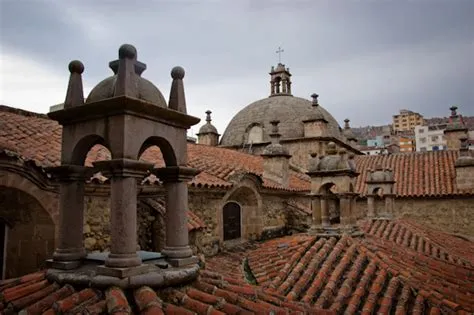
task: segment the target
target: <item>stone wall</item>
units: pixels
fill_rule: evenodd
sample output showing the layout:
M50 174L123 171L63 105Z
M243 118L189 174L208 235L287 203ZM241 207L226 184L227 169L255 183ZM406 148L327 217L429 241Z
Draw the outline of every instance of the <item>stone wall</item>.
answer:
M85 201L85 208L84 241L85 248L87 252L109 250L110 241L110 217L109 198L98 196L86 196ZM137 249L151 251L160 250L165 240L160 240L160 231L163 226L161 215L152 208L139 203L137 207L137 228L138 240Z
M396 198L394 204L394 213L395 217L408 218L426 226L449 233L460 234L470 236L474 236L474 198L470 197L458 197L456 198ZM356 215L359 220L366 217L367 202L365 198L360 198L356 204ZM383 207L382 203L376 203L376 207Z

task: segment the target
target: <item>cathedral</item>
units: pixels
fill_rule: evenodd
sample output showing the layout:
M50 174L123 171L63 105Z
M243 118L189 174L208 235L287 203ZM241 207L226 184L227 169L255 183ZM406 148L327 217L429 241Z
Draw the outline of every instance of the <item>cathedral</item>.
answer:
M197 144L188 140L185 132L201 120L186 113L185 70L178 66L171 70L171 87L168 101L154 84L143 77L147 66L138 60L137 48L127 44L120 46L117 59L110 62L111 75L97 84L85 98L82 80L88 69L77 59L69 63L69 80L64 105L45 115L0 105L0 313L11 314L297 314L468 314L474 312L474 244L474 157L467 147L466 129L453 111L448 132L450 151L366 156L359 151L347 119L342 129L332 115L320 104L316 93L309 100L292 95L291 70L280 63L270 71L270 96L244 107L230 122L221 138L207 111L206 123L199 130Z
M326 147L329 142L336 143L336 148L345 150L350 154L362 154L357 147L357 140L350 128L347 118L343 130L333 116L319 103L318 94L311 94L312 101L292 95L291 89L292 83L290 69L279 63L276 67L272 67L270 73L270 93L269 97L253 102L238 112L231 120L219 141L219 133L211 123L209 111L207 118L207 123L200 128L198 135L198 144L217 145L221 147L257 155L262 154L266 147L271 141L271 121L278 120L279 140L281 145L286 148L291 156L290 163L295 166L307 169L310 153L317 153L323 156L326 152Z

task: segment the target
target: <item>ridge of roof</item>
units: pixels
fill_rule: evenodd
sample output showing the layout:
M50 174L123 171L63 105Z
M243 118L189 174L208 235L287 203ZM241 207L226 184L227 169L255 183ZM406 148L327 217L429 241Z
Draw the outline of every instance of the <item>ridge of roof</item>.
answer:
M47 115L47 114L38 113L22 109L18 108L11 107L6 105L1 105L0 103L0 112L6 112L13 113L19 115L21 115L27 117L33 117L46 119L50 119Z

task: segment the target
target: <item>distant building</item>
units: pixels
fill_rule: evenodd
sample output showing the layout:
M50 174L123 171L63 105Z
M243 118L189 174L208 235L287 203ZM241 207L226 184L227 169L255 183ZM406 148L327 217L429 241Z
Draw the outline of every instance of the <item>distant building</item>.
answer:
M398 115L393 115L393 124L392 128L395 133L406 131L413 131L415 127L419 125L423 125L424 121L423 116L420 114L406 109L402 109Z
M415 145L415 141L413 138L405 136L401 136L399 139L399 145L401 154L402 153L406 153L415 151L416 146Z
M437 124L439 125L425 126L415 126L415 133L416 151L420 152L428 151L447 150L447 144L444 132L448 124Z

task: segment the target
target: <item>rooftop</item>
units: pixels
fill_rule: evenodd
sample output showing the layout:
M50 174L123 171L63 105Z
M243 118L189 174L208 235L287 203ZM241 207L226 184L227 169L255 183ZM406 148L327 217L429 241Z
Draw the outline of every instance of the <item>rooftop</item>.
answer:
M354 159L359 176L357 180L356 191L363 195L366 193L366 170L372 168L379 164L394 171L395 181L395 191L398 197L437 197L457 195L474 195L474 190L462 190L458 189L454 180L455 176L454 163L459 155L459 151L436 151L434 152L421 152L406 154L396 154L372 156L365 156L357 155ZM4 123L0 127L0 150L6 150L25 161L32 161L40 168L59 165L61 133L61 126L44 115L5 106L0 106L0 118ZM232 176L244 173L251 173L259 176L263 175L263 157L243 153L223 148L188 143L188 165L202 171L190 184L196 187L232 187ZM291 170L289 190L294 191L309 191L310 187L309 177L305 174ZM109 158L110 154L104 147L96 146L90 150L86 163ZM144 152L142 158L162 165L161 151L156 147L152 147ZM270 189L287 189L277 183L265 179L263 186ZM150 183L157 183L156 178L151 176L145 180Z
M408 220L374 220L359 222L366 233L366 237L356 239L349 237L320 239L306 234L299 234L244 246L208 259L197 280L181 286L155 289L146 286L125 291L117 287L111 287L103 291L90 288L78 287L51 282L44 271L0 282L0 310L30 314L76 313L169 314L205 314L282 313L299 312L303 314L382 313L468 314L474 311L474 243L440 232L429 230Z

